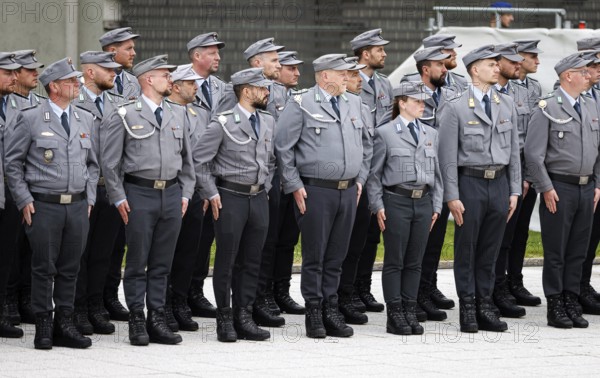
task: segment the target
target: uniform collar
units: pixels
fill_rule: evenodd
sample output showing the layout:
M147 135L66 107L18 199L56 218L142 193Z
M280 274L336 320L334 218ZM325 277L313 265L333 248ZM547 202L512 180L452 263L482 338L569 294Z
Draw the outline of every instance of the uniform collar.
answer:
M159 106L159 105L156 104L151 100L143 94L142 93L141 97L150 108L153 114ZM161 103L162 105L162 102Z
M576 99L572 97L561 87L559 87L563 94L568 100L572 107L579 99L579 95L578 98Z
M238 103L237 106L240 111L245 115L246 119L249 119L253 114L257 119L258 117L257 111L253 113L249 112Z
M63 109L49 99L48 102L52 110L57 116L60 121L63 112L67 114L67 118L69 122L70 120L70 103L63 111Z
M400 120L402 121L404 125L408 127L409 122L410 123L412 123L416 126L416 130L419 131L420 129L420 127L418 123L417 119L412 120L414 121L409 121L400 115L399 116Z

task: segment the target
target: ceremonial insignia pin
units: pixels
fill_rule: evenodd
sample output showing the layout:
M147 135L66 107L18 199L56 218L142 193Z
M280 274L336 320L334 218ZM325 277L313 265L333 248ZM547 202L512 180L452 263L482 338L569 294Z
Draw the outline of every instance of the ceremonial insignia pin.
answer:
M41 136L48 136L50 137L55 135L54 133L45 131L41 133Z
M139 130L144 128L144 126L142 125L135 125L130 128L133 130Z
M239 114L235 113L234 116L234 120L237 124L238 122L239 124L240 120Z
M547 102L544 100L540 100L538 104L539 107L543 109L547 106Z
M49 149L44 151L44 159L45 163L49 163L52 162L54 155L52 150Z
M77 112L74 111L73 113L77 121L78 120L79 122L80 118Z
M468 125L476 125L481 124L477 121L468 121Z
M50 113L48 112L44 112L44 120L45 122L49 122L50 120Z
M11 100L11 105L14 110L17 106L15 101L12 97Z
M468 104L470 108L474 108L475 104L474 105L474 100L473 98L469 98L469 100Z
M564 132L562 131L561 130L558 134L558 138L561 139L565 138L564 137Z
M120 107L118 110L118 114L122 117L124 117L127 113L126 109L124 107Z
M315 133L318 135L320 135L321 131L320 128L315 128Z
M88 138L88 134L84 133L81 133L80 136L82 138Z
M494 96L494 102L497 104L501 103L500 102L499 98L495 93Z

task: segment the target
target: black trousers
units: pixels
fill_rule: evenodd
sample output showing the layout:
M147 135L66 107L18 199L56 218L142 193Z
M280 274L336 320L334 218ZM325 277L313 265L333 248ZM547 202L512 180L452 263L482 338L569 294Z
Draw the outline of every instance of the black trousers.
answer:
M215 237L213 219L211 207L209 205L204 216L197 258L194 264L194 271L192 277L192 285L202 288L205 280L208 276L211 250Z
M86 303L88 298L95 297L102 297L104 289L106 277L108 273L115 241L119 232L122 222L121 218L116 207L110 204L107 195L105 186L98 186L96 203L91 212L89 222L90 226L86 246L82 256L77 281L75 301L76 305L82 305Z
M86 244L89 226L87 201L83 200L66 205L50 203L39 201L34 202L35 212L32 216L32 225L24 227L32 249L32 272L31 305L34 313L53 311L53 302L58 307L64 307L73 308L76 286L76 282L82 254Z
M114 293L118 291L118 288L121 282L122 274L122 269L126 246L125 226L121 220L120 224L116 239L115 238L113 249L110 260L109 269L105 281L105 292Z
M386 215L385 228L383 235L385 252L382 276L383 293L386 304L403 300L416 300L420 281L422 259L426 247L433 210L431 197L427 195L419 199L412 199L384 191L383 200Z
M596 210L594 214L592 229L590 239L586 256L585 260L583 264L582 271L581 284L590 284L594 258L595 258L598 245L600 242L600 211Z
M295 248L298 243L300 235L300 231L296 219L294 211L295 205L293 194L285 194L281 191L280 195L279 218L279 233L276 248L273 278L273 282L286 284L291 281L292 269L293 265Z
M527 243L529 235L529 227L531 218L535 205L537 194L533 188L530 188L526 196L522 199L512 242L508 255L507 272L510 275L518 275L522 274L524 260L527 247Z
M129 222L125 228L128 247L124 278L124 288L127 305L131 311L144 309L145 302L149 310L155 310L164 306L166 297L167 281L170 272L178 236L180 231L182 218L181 209L181 188L177 185L161 190L125 183L127 198L131 211L129 215Z
M255 195L244 195L220 189L222 208L219 213L219 218L214 221L215 236L217 245L213 273L213 285L216 303L218 308L224 308L231 307L231 301L234 307L245 307L253 304L256 297L257 286L262 252L269 226L269 213L267 193L263 191Z
M272 187L268 194L269 216L269 224L267 236L264 245L262 253L261 262L257 292L257 297L264 296L266 291L272 286L273 282L275 259L278 236L279 236L279 216L280 194L280 183L279 176L275 174L272 181Z
M350 236L356 213L357 203L357 188L354 186L346 190L328 189L315 186L306 185L305 189L307 194L305 214L301 215L296 205L295 211L302 238L302 257L301 292L306 302L314 300L329 300L337 298L337 293L341 272L342 264L345 258L350 240Z
M455 226L455 250L454 271L457 293L459 298L476 296L481 297L491 296L493 290L495 278L495 264L503 236L508 214L509 202L509 185L506 175L493 180L472 177L459 174L459 197L463 204L465 209L462 226Z
M189 203L187 211L182 221L182 224L175 250L170 276L171 289L173 294L186 298L189 290L195 266L195 262L198 257L201 234L204 217L203 208L203 200L198 192L196 191Z
M582 186L553 181L554 188L559 198L557 205L557 213L551 214L542 202L539 207L542 241L544 252L543 279L544 293L546 297L569 291L576 294L580 293L580 284L583 264L588 249L593 219L593 208L594 186L593 182Z
M368 197L366 191L361 194L356 212L356 216L354 222L347 254L342 265L342 272L340 278L339 290L340 294L350 295L353 291L358 269L359 262L366 243L369 226L371 222L371 213L368 206Z
M422 267L420 282L425 285L433 285L437 280L437 272L441 255L443 249L448 222L450 212L446 203L443 203L442 210L438 219L435 223L429 234L426 248L423 256Z
M17 282L19 275L19 260L18 258L20 242L24 235L23 228L21 221L22 217L21 213L18 209L7 186L5 186L5 205L3 210L0 210L0 304L3 304L8 291L9 282L14 271L17 271Z
M356 277L356 280L361 280L370 282L373 270L373 266L375 261L379 244L381 240L381 232L377 223L376 215L371 215L367 232L367 238L360 256Z

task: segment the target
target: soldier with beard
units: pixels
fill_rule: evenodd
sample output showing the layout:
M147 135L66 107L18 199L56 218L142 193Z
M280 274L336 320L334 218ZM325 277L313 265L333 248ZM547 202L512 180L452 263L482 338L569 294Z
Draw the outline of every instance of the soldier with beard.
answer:
M106 136L101 158L109 200L116 206L124 223L128 248L124 279L125 299L130 310L129 327L129 338L132 345L147 345L150 341L165 344L175 344L182 341L181 336L173 333L166 323L165 302L167 283L183 215L193 194L195 179L192 161L185 108L163 101L172 91L171 73L176 67L168 64L166 55L160 55L138 63L133 70L142 88L142 95L135 101L121 107L111 114L106 124ZM148 309L147 326L144 312L145 304Z
M271 333L260 328L253 319L253 307L256 297L262 251L269 225L269 208L267 193L270 189L275 167L273 140L275 123L273 117L265 111L269 95L268 88L273 83L266 79L261 68L252 68L236 72L231 79L238 104L228 111L221 113L211 121L197 147L199 163L205 166L199 171L201 197L210 199L217 246L214 265L213 282L217 307L217 339L223 342L233 342L238 339L267 340ZM233 296L233 311L231 306Z

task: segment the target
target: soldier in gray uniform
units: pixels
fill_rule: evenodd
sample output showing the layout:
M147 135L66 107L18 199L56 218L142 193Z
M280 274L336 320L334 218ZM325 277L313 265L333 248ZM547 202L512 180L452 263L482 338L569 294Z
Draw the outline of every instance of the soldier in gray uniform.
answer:
M94 333L103 334L112 334L115 330L114 325L109 322L109 315L103 303L103 295L106 277L109 269L113 247L122 223L118 211L109 202L102 173L98 181L97 194L97 200L90 216L90 226L86 248L82 256L77 281L74 318L75 325L82 334L87 335ZM122 97L110 92L114 86L115 69L122 67L114 61L114 53L95 51L88 51L80 54L80 61L83 74L84 84L80 89L79 96L73 101L74 105L91 113L94 117L94 123L91 133L91 138L95 155L100 155L104 129L103 120L124 101Z
M103 51L115 53L114 60L123 67L116 70L115 83L116 94L117 93L127 99L133 99L137 97L141 94L141 89L136 77L127 71L133 69L134 59L136 55L135 48L135 40L140 36L133 33L130 27L125 27L112 30L102 35L99 39Z
M127 305L130 311L129 328L129 338L132 345L147 345L149 341L167 344L175 344L182 341L181 336L173 333L167 324L164 310L168 276L170 271L182 217L193 194L195 179L192 161L185 108L164 101L172 89L171 73L176 67L168 64L166 55L160 55L138 63L133 70L142 88L142 95L136 100L119 108L110 115L106 122L106 133L102 153L102 168L110 201L117 207L125 225L128 248L124 279L124 288ZM148 320L146 325L144 313L145 304L148 309Z
M393 96L391 84L385 75L378 73L377 70L384 68L386 55L384 46L390 43L382 38L381 29L373 29L360 34L350 41L351 48L358 59L358 63L366 66L359 71L363 81L362 90L360 94L363 103L367 105L371 111L375 128L391 119ZM350 245L350 249L357 248L361 249L359 261L354 283L356 291L366 310L380 312L384 310L384 305L376 301L370 290L372 272L380 237L380 231L377 226L375 215L368 221L362 218L366 211L358 211L357 215L361 217L353 227L352 232L354 239ZM364 209L369 205L366 198L358 205ZM349 256L356 255L357 251L348 251Z
M77 348L91 347L91 340L81 335L73 324L73 311L76 281L81 256L84 250L89 226L88 218L96 196L96 186L99 170L95 152L92 148L91 133L93 126L93 116L89 113L71 106L71 102L79 93L79 73L73 66L70 58L65 58L48 66L39 79L49 95L49 100L35 107L25 109L19 114L14 131L7 142L6 159L6 170L10 189L17 207L22 211L26 233L33 251L32 262L32 308L36 317L36 330L34 345L36 349L51 349L53 345ZM52 325L53 302L56 307L54 321Z
M600 315L600 296L591 285L591 277L593 264L596 254L596 250L600 241L600 212L596 211L594 214L594 219L586 258L583 264L580 288L579 302L582 307L583 313L589 314ZM587 50L586 59L594 60L587 69L590 71L590 87L586 94L586 96L595 102L597 110L600 114L600 91L598 88L598 83L600 79L600 66L596 62L600 48L600 38L587 38L577 41L578 51Z
M578 304L582 267L587 252L593 219L593 213L600 198L600 162L598 150L600 141L600 128L596 105L580 93L589 89L590 74L586 67L592 61L584 58L580 52L565 57L555 65L555 71L559 75L560 85L553 93L541 99L531 117L525 147L525 158L527 162L527 176L538 193L542 194L539 210L544 252L543 287L547 302L547 325L559 328L587 328L589 323L581 315L581 309Z
M523 196L519 200L515 214L517 218L513 221L517 223L512 227L513 220L507 225L507 229L514 227L511 233L506 232L501 249L501 255L503 249L508 249L507 263L505 268L507 275L507 287L518 305L527 306L535 306L541 304L541 298L533 295L524 287L522 271L529 233L529 224L537 196L536 190L530 190L530 183L525 180L524 172L526 165L523 152L530 116L532 111L541 95L541 86L539 82L527 75L537 72L539 63L538 54L543 52L537 47L540 40L514 40L517 45L517 50L524 59L520 64L519 73L519 78L510 81L512 90L511 95L514 99L518 118L519 142L521 157L523 184Z
M441 321L447 319L447 313L439 309L450 309L454 307L454 301L448 298L437 289L437 271L445 237L449 210L444 202L440 215L441 221L435 223L429 235L427 244L422 261L422 268L417 303L417 315L423 317L419 310L423 311L427 320ZM454 87L446 85L446 79L449 73L444 62L452 58L450 54L444 53L444 48L440 46L433 46L417 51L414 55L420 79L424 84L424 90L428 93L429 97L425 99L425 109L419 121L435 128L440 127L436 115L440 102L447 99L453 99L455 95ZM407 75L401 79L401 83L407 80Z
M8 316L4 314L5 303L7 296L7 287L12 267L17 255L17 240L15 236L18 225L18 211L11 200L9 191L5 190L4 175L4 144L7 126L18 113L15 99L10 98L10 94L14 91L16 83L15 70L22 66L14 60L15 54L3 52L0 55L0 158L0 224L2 231L0 235L1 246L0 253L0 337L18 338L23 336L22 329L14 327ZM15 107L11 110L11 100ZM9 109L12 114L9 118Z
M13 324L17 322L35 324L35 317L31 309L31 249L24 233L21 213L17 208L9 191L5 189L6 199L6 204L4 213L2 217L4 223L0 227L3 231L0 237L9 237L10 241L0 241L0 245L4 245L7 248L16 248L12 269L8 283L5 307L5 314ZM7 104L6 114L8 122L5 138L12 132L18 113L24 108L39 105L46 98L31 91L37 88L39 74L38 69L45 66L35 58L36 50L21 50L13 52L15 61L22 66L15 71L16 77L16 83L14 93L9 96L10 100Z
M122 65L121 69L116 71L114 92L129 100L136 99L141 93L141 89L136 77L126 70L132 69L136 55L135 48L135 40L140 36L131 32L131 28L127 27L111 30L100 37L100 41L103 51L115 53L114 61ZM109 312L111 320L128 321L129 317L129 312L123 306L118 297L118 288L121 281L121 270L125 249L125 228L122 224L119 233L115 242L108 274L106 279L104 291L104 303L106 308Z
M180 65L172 74L173 90L167 101L186 107L190 139L190 144L196 175L195 190L183 220L176 247L169 279L170 283L167 295L167 309L171 305L176 328L186 331L196 331L199 327L198 323L192 320L192 312L187 302L193 273L199 256L199 248L204 217L208 201L200 195L199 188L201 183L199 174L203 168L198 159L199 151L197 146L210 120L210 109L203 104L195 102L198 89L197 80L202 79L192 68L192 64Z
M198 89L195 102L201 106L210 109L212 115L216 114L217 107L224 94L227 84L215 75L219 68L220 60L219 51L226 45L219 40L217 33L211 32L197 36L187 43L188 54L194 70L202 78L197 81ZM203 222L198 257L193 275L188 298L188 303L194 316L208 317L215 318L216 314L216 309L204 295L203 290L204 281L208 275L211 249L214 239L214 231L211 211L206 211Z
M347 252L358 200L370 166L370 159L363 145L369 145L369 135L362 119L361 102L358 97L345 94L347 70L355 69L356 64L345 62L346 54L329 54L317 58L313 63L317 84L309 90L293 93L278 121L275 144L284 193L293 193L296 204L295 210L302 238L302 264L301 291L306 303L306 313L305 317L307 336L313 338L322 338L326 336L350 337L354 330L347 326L338 308L337 293L342 264Z
M267 340L271 333L258 327L253 318L253 306L256 296L262 249L266 238L269 225L269 207L267 197L275 167L275 159L273 143L275 122L272 116L265 110L269 94L267 87L273 83L266 79L261 68L252 68L236 72L231 78L234 90L239 102L234 108L220 114L212 119L197 147L199 162L205 166L199 173L201 197L210 199L217 245L213 277L213 284L217 306L217 336L219 341L232 342L238 339ZM284 321L273 326L284 325L285 319L279 318Z
M454 41L456 37L454 35L444 34L436 34L425 38L422 41L424 48L435 47L439 46L443 48L443 53L450 54L450 57L445 60L444 63L448 71L445 82L445 86L449 87L458 92L468 87L468 80L463 76L451 71L458 66L456 61L457 55L455 49L461 47L462 45ZM405 76L407 81L419 81L419 72Z
M501 316L506 317L517 318L525 316L526 312L524 308L515 304L516 300L509 291L506 275L506 268L509 250L518 217L519 203L521 199L519 196L514 215L512 216L505 229L501 247L496 261L495 272L495 279L493 295L493 301ZM495 46L495 51L500 54L498 82L495 85L496 90L503 94L510 96L516 109L524 108L528 93L525 87L516 85L511 81L519 78L520 64L524 59L518 52L518 43L509 43L499 44ZM521 142L521 131L524 127L519 125L523 117L518 116L525 112L521 109L517 111L517 128L519 136L519 146L520 156L522 151Z
M425 99L429 97L422 82L402 82L399 88L394 89L394 120L376 129L375 134L372 168L367 182L370 208L373 213L377 214L378 225L383 233L385 252L382 281L387 310L387 332L400 335L421 334L425 331L416 318L417 294L419 289L421 262L429 232L441 212L443 192L441 173L438 160L438 134L436 130L418 120L425 108Z
M493 304L491 297L493 290L495 263L506 223L514 212L522 186L520 169L516 112L511 98L496 91L494 85L498 80L499 70L497 61L500 57L492 45L485 45L468 53L463 60L473 84L453 101L443 101L438 112L440 121L439 138L445 142L440 145L439 159L444 181L444 199L455 220L455 252L454 273L457 291L460 302L460 328L462 332L476 332L480 329L498 332L507 330L507 324L500 320L492 308Z

